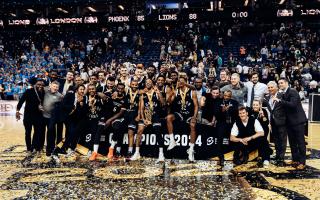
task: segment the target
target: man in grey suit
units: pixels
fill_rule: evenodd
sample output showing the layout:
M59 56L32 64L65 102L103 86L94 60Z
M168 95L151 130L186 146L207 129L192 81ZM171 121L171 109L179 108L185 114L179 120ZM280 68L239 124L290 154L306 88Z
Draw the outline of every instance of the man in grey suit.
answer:
M272 81L271 81L267 84L269 95L264 98L263 102L263 106L267 107L270 113L270 117L271 129L274 140L276 152L276 156L275 158L277 167L278 166L284 166L284 158L286 150L287 144L287 137L286 120L286 116L285 109L281 102L276 101L275 102L274 97L280 99L282 95L278 92L278 86L276 82Z
M278 83L279 84L279 88L283 91L283 95L281 99L274 97L273 100L280 102L284 106L286 115L286 123L288 134L289 141L292 155L292 163L298 170L302 170L305 168L306 160L306 146L304 137L305 129L305 124L307 121L306 115L303 109L298 92L294 89L289 87L288 80L284 78L281 78Z

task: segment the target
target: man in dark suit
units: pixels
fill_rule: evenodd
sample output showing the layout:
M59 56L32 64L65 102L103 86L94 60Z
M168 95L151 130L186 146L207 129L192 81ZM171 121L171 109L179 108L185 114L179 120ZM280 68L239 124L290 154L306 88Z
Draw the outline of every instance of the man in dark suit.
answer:
M65 79L59 79L58 81L60 84L59 89L59 93L62 93L60 94L65 95L70 88L73 88L69 86L74 86L74 73L72 71L68 71Z
M44 96L44 89L43 91L44 84L44 80L38 79L36 83L33 88L27 90L22 96L18 103L16 113L16 119L19 120L21 115L20 110L24 102L26 103L25 106L23 123L25 128L25 140L27 148L28 153L31 154L34 149L38 152L42 151L45 136L44 135L41 124L43 121L41 106L43 102ZM34 133L32 141L31 136L32 127L34 128Z
M287 79L281 78L278 83L279 84L279 88L283 91L283 95L281 99L273 96L273 100L280 102L284 106L286 114L286 122L289 140L292 156L293 165L295 165L297 169L301 170L305 168L306 160L306 146L304 137L305 125L307 121L306 115L303 109L298 92L294 88L289 88L289 84Z
M263 102L263 106L267 107L270 113L270 120L272 131L272 135L274 138L276 153L276 165L279 166L284 166L284 158L286 150L287 144L287 139L286 118L285 108L284 106L281 102L275 101L272 99L275 97L279 99L280 99L282 95L278 92L278 86L276 82L272 81L270 81L267 85L269 93L269 95L264 98Z
M74 72L72 71L68 71L65 79L59 79L58 82L60 83L59 88L59 93L63 94L61 95L66 95L69 90L74 90L75 83L74 82ZM65 135L69 134L68 133L68 129L69 129L66 125L64 121L64 116L61 105L59 106L61 107L56 109L61 113L58 113L57 130L57 143L60 143L62 140L63 136L63 124L65 124Z

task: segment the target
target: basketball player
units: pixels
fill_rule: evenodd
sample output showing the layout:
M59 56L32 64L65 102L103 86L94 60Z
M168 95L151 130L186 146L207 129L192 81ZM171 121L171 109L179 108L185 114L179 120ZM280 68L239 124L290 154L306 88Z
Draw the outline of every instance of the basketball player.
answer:
M168 147L168 151L169 150L173 149L176 145L174 138L173 129L173 121L178 120L182 122L190 123L190 134L191 136L189 145L190 147L187 152L189 161L194 162L194 145L196 138L196 132L195 128L198 110L198 105L197 96L195 91L190 89L186 86L187 82L187 77L180 77L178 84L178 89L172 93L168 100L172 105L171 109L173 114L169 114L167 117L167 127L170 138L170 142Z
M153 87L153 81L150 79L146 79L146 87L143 94L141 95L140 100L140 109L141 119L138 125L138 131L136 139L136 150L134 154L131 158L131 160L136 160L140 159L140 145L141 137L144 131L147 126L152 125L153 129L157 136L157 139L159 147L159 156L157 162L163 162L165 158L164 159L163 147L164 143L163 138L161 134L161 124L160 119L159 112L161 109L161 104L163 105L164 104L164 100L161 93L158 89Z

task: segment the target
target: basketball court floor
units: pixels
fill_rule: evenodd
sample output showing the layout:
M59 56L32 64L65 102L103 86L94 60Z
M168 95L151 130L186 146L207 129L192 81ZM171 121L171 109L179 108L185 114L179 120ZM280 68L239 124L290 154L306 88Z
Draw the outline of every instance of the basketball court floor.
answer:
M87 157L80 154L69 157L61 157L61 163L55 164L43 154L40 158L26 155L24 141L24 129L21 121L17 122L13 116L0 116L0 199L320 199L320 124L309 124L308 153L307 168L303 171L297 171L291 167L276 167L272 165L268 168L257 168L254 160L243 166L233 167L232 162L228 161L222 170L215 159L190 163L184 160L168 160L164 163L156 164L155 159L147 158L138 161L130 162L123 160L108 162L104 159L94 162L89 162ZM287 152L288 162L290 159L290 148ZM229 154L225 157L230 159L233 155ZM254 153L249 156L253 159L256 155Z

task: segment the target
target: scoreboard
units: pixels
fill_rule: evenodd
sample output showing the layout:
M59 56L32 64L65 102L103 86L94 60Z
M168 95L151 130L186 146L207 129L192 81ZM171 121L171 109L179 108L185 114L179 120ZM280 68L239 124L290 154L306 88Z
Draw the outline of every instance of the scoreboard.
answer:
M259 19L284 19L293 18L302 19L304 18L320 20L320 8L275 9L265 10L254 10L242 7L244 8L226 8L222 11L215 11L207 9L198 10L186 9L175 9L153 12L148 14L130 15L105 15L75 17L53 18L45 18L41 17L18 19L19 18L2 19L0 15L0 27L13 26L28 26L33 25L40 26L64 24L101 24L128 23L153 23L155 22L160 23L183 22L191 22L195 21L199 22L214 21L242 20Z

